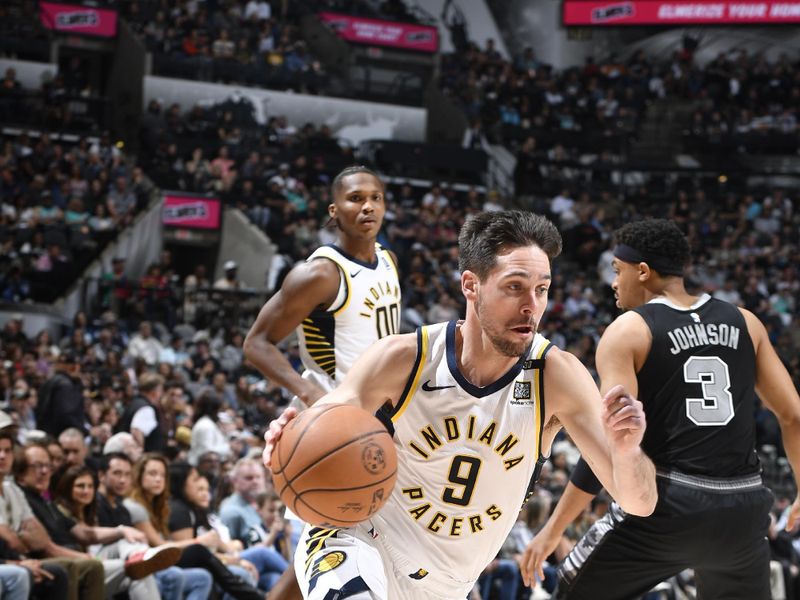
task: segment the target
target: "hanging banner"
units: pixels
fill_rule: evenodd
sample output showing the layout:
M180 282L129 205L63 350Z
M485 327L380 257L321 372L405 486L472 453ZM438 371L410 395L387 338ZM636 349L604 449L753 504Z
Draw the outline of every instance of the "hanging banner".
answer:
M221 223L220 200L213 198L206 198L169 192L164 194L162 213L162 224L171 227L198 229L219 229Z
M95 8L94 7L39 1L40 20L44 27L63 33L89 35L103 37L115 37L117 33L117 14L115 10Z
M438 51L438 31L435 27L408 23L403 23L364 18L329 12L321 12L318 17L329 26L342 38L350 42L363 44L388 46L403 49L434 53Z
M669 25L719 24L723 25L738 24L777 24L800 23L800 2L783 2L775 1L755 2L700 0L691 1L687 0L667 1L653 0L620 1L606 0L564 0L563 19L566 26Z

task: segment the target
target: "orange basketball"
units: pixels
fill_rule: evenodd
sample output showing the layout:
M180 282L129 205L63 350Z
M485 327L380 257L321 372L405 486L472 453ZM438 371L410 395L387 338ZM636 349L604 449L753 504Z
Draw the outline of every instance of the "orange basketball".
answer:
M302 521L321 527L349 527L367 519L382 507L391 494L396 479L397 457L392 438L382 423L375 417L359 407L343 404L326 404L303 411L285 427L272 453L271 465L274 485L282 500Z

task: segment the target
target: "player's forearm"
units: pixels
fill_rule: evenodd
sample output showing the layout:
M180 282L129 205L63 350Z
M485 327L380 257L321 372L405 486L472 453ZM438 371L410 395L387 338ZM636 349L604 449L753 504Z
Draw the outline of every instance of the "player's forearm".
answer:
M800 418L794 418L791 420L783 421L779 421L785 453L794 474L795 482L800 482Z
M612 453L612 458L614 489L612 494L619 505L627 513L639 516L649 516L655 508L657 499L655 468L652 462L639 447L627 453Z
M594 496L580 489L569 481L545 526L553 535L561 536L566 529L583 511Z

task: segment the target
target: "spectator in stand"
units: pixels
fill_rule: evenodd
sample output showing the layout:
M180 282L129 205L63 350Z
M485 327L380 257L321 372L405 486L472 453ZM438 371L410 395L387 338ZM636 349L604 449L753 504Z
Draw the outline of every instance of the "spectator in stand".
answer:
M106 205L109 215L117 222L126 225L130 223L134 215L137 204L136 196L130 188L127 178L123 176L119 176L115 180L113 187L109 191Z
M170 495L168 473L168 464L165 458L158 454L150 453L144 455L135 465L133 473L133 488L129 497L124 500L124 506L128 509L135 527L145 533L151 546L164 544L169 535L168 525L170 512L169 501ZM239 577L233 574L214 556L213 551L220 542L217 532L211 531L192 539L177 541L173 544L184 549L177 566L184 568L205 568L211 575L216 585L238 600L264 600L264 595Z
M167 446L167 440L162 427L160 415L160 401L164 391L164 378L157 373L145 372L139 377L138 386L139 395L126 405L122 415L117 425L117 432L130 432L139 446L146 452L153 452L164 451Z
M170 506L170 521L169 525L172 539L179 540L192 538L207 531L216 531L221 539L217 555L230 568L237 567L255 571L259 589L269 591L288 565L288 561L274 550L263 545L253 545L247 548L238 540L232 540L228 529L216 515L209 511L210 503L209 485L207 480L199 474L195 468L186 463L177 462L170 465L170 477L173 496Z
M161 342L152 335L152 324L148 321L142 321L139 326L138 333L133 336L128 347L128 354L132 359L141 358L148 366L155 366L158 362L160 354L163 349Z
M209 452L213 452L223 460L227 459L230 454L230 447L227 436L223 433L219 425L219 414L222 409L222 401L220 397L214 390L208 389L203 392L195 403L195 423L192 428L191 445L188 455L189 463L196 466L200 457Z
M218 279L214 284L214 289L223 290L242 290L248 287L245 283L237 278L238 266L236 262L232 260L228 260L224 264L223 268L224 272L224 276Z
M174 547L163 547L154 552L145 553L141 551L142 546L136 544L144 541L144 535L132 528L117 527L113 528L88 526L62 514L47 497L51 478L51 468L49 456L45 448L39 445L27 445L14 466L14 476L35 516L44 526L49 538L45 546L45 555L78 558L88 558L85 549L91 544L101 544L95 554L102 562L107 592L112 595L126 590L132 599L151 600L158 592L154 579L149 575L175 562L179 554Z
M228 528L233 539L238 540L246 547L262 542L265 538L265 533L262 526L262 518L258 511L257 501L260 494L266 492L266 485L263 465L258 460L245 458L238 460L231 474L235 493L222 501L220 508L220 517L222 521Z
M36 421L43 430L52 436L57 436L66 429L72 427L84 432L86 418L82 393L81 372L79 358L67 350L60 353L55 366L55 374L45 382L39 393L39 401L36 408Z
M143 452L143 448L136 440L133 435L127 432L120 432L111 436L107 442L103 446L103 455L114 454L125 454L133 464L140 458Z
M127 455L119 453L110 453L104 456L98 475L97 508L97 520L99 525L104 527L133 526L131 515L123 503L123 499L130 493L132 485L132 462ZM162 600L206 600L209 596L213 583L210 573L202 569L196 568L183 569L173 566L155 573Z
M34 516L22 492L9 476L13 468L16 441L9 428L0 428L0 512L0 530L3 542L0 546L4 560L20 560L19 565L27 569L33 578L33 593L35 598L54 600L78 600L79 589L83 600L100 600L104 598L103 566L97 561L65 559L43 561L27 559L26 554L42 552L48 541L47 534L41 524Z
M85 466L88 454L88 448L85 443L84 434L79 430L75 428L68 428L61 433L58 438L58 442L64 453L64 463L68 466Z

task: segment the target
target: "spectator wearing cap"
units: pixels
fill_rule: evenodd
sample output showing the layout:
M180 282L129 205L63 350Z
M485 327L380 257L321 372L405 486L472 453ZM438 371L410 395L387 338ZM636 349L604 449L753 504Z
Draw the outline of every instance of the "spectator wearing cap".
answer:
M40 428L51 436L56 437L64 430L73 427L85 433L85 427L86 419L80 374L80 364L77 357L72 351L67 350L60 353L55 366L55 374L44 383L39 393L39 399L36 409L36 421Z
M139 446L147 452L163 452L167 446L167 440L163 430L160 415L160 401L164 388L164 378L158 373L145 372L139 377L138 386L139 394L127 404L117 425L117 432L130 432Z
M224 263L223 269L224 271L224 276L218 279L213 285L214 289L223 290L240 290L246 287L245 283L237 278L238 270L238 265L234 260L229 260Z

